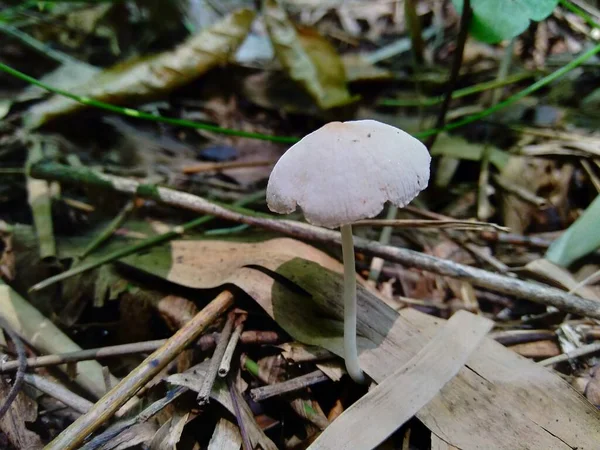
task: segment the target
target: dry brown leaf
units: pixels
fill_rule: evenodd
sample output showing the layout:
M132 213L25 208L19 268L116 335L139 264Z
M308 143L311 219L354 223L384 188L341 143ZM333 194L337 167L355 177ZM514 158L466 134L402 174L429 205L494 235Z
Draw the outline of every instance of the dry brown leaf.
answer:
M169 418L158 430L150 443L150 450L156 450L171 449L175 450L183 432L184 427L190 419L190 413L176 410L172 417Z
M150 442L157 431L157 425L152 422L144 422L133 425L117 435L106 441L100 446L94 448L97 450L123 450L138 446L138 445Z
M551 284L559 286L569 291L575 289L575 293L582 297L600 301L600 298L592 288L588 286L582 286L579 281L575 279L571 273L565 269L544 258L540 258L529 262L525 267L526 270L534 274L538 277L547 281Z
M37 417L37 404L22 392L19 393L4 416L0 420L0 430L5 434L9 441L16 449L32 450L41 449L43 446L41 439L35 432L31 431L27 428L26 423L30 423L35 421ZM0 378L0 399L5 399L11 387L3 378Z
M173 50L139 60L124 62L93 77L84 84L70 89L70 93L113 104L128 104L167 93L194 80L212 68L227 61L246 37L254 17L254 12L248 9L239 9L211 27L191 37ZM36 128L57 117L86 108L86 105L58 95L32 107L24 118L24 122L29 127Z
M292 342L278 345L277 347L283 350L282 355L285 359L293 361L297 363L318 361L333 358L335 355L323 348L318 346L311 346L303 344L299 342Z
M464 312L458 312L442 328L434 338L403 366L391 374L349 408L329 426L309 448L315 450L370 450L382 442L436 396L439 392L461 369L479 344L493 325L493 321Z
M276 56L290 77L302 86L313 98L320 108L325 109L346 105L354 100L347 89L345 70L341 60L334 47L322 36L316 30L309 28L297 28L289 19L284 9L279 5L277 0L264 0L263 5L264 20L272 42Z
M544 198L548 198L550 206L555 208L560 217L566 218L566 197L569 191L569 183L573 169L571 165L566 164L559 168L554 161L538 158L512 156L500 174L509 184L523 188L536 195L542 190L549 193ZM542 224L547 220L545 213L527 202L510 193L504 193L502 200L504 225L510 228L514 233L523 234L535 219Z
M242 444L242 438L238 426L223 417L218 421L208 446L207 450L239 450Z
M558 376L487 338L472 356L468 363L417 416L426 426L445 441L463 449L491 448L514 449L526 442L533 448L566 450L570 447L595 450L600 439L600 416L598 411ZM339 355L343 355L342 318L343 313L341 264L320 251L301 242L290 239L276 239L254 244L216 241L182 241L122 260L139 268L192 288L211 288L226 283L234 283L253 297L274 320L296 339L305 343L322 346ZM373 379L380 382L412 358L437 331L444 321L407 308L397 313L366 289L358 288L358 343L362 368ZM259 265L288 279L312 296L306 296L292 291L262 271L247 266Z

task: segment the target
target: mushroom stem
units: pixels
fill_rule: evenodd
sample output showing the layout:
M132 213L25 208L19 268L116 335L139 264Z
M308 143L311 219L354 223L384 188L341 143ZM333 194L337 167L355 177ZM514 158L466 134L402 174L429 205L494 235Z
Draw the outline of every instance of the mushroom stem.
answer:
M357 320L356 283L355 258L352 231L351 225L341 225L342 248L344 268L344 355L347 372L354 381L361 384L365 382L365 376L359 365L356 334Z

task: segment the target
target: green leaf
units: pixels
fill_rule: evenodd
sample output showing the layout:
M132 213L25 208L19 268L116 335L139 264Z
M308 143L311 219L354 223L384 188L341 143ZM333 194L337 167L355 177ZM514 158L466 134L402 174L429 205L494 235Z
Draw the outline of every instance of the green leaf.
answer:
M470 28L471 35L482 42L495 43L514 38L527 29L531 20L540 21L549 16L558 3L558 0L472 0L471 5L473 12ZM462 12L464 0L451 0L458 12Z
M323 37L314 30L310 28L297 29L289 19L286 13L276 0L265 0L263 8L264 18L274 49L276 56L290 77L302 86L313 98L321 109L326 109L344 105L355 100L347 90L345 69L341 59L333 46Z
M485 147L479 143L472 143L459 136L451 135L444 133L440 133L436 144L431 151L431 156L444 156L459 159L474 161L480 161ZM490 161L498 170L502 170L506 165L510 157L508 153L492 145L490 151Z
M588 207L584 213L570 226L562 236L553 243L547 251L545 257L556 264L564 267L568 266L578 259L600 248L600 194Z

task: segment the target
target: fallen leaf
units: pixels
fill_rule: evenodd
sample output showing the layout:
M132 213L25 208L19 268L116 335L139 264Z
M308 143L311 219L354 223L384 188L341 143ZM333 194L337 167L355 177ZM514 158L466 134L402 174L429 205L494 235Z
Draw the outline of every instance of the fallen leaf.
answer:
M438 393L461 369L493 325L493 321L462 311L455 314L441 329L411 360L391 374L349 408L329 426L309 448L313 450L342 449L369 450L377 446L433 399Z
M6 413L0 420L0 431L4 433L8 439L16 449L23 449L32 450L41 449L43 446L41 439L36 433L28 429L26 423L31 423L36 421L37 415L37 404L21 390ZM0 378L0 402L3 402L11 388L10 384L6 382L3 378Z
M238 428L235 424L224 418L220 418L211 437L207 450L239 450L242 445L242 437Z
M549 260L561 266L565 267L584 256L600 248L600 228L598 225L598 218L600 215L600 194L588 207L578 220L573 223L561 237L554 242L547 251L545 257Z
M100 73L84 84L71 88L70 92L77 95L113 104L128 104L165 94L197 78L215 66L225 63L247 36L255 13L248 9L241 9L232 13L213 26L191 37L172 51L136 60L126 61ZM57 94L46 101L33 106L23 118L27 127L36 128L55 118L84 109L86 105Z
M600 301L600 298L593 289L587 286L580 286L580 283L575 279L571 273L547 259L539 258L528 263L525 267L526 270L549 283L559 286L564 289L571 291L572 290L577 294L585 298L594 299Z
M434 433L461 449L491 448L513 450L527 441L532 448L564 449L568 446L595 450L600 439L600 414L561 378L490 339L486 339L473 354L468 363L417 416ZM338 355L343 355L343 335L341 318L343 314L341 264L322 252L301 242L285 238L250 244L219 241L176 241L147 253L122 259L127 264L191 288L212 288L227 283L234 283L249 294L287 333L305 344L320 345ZM379 383L413 357L436 332L443 321L408 308L395 312L371 292L359 287L357 292L358 302L358 342L361 366L370 377ZM293 291L263 271L273 271L292 282L309 295ZM260 271L251 266L262 266Z
M346 85L346 77L344 67L340 58L332 45L316 31L310 28L297 29L287 16L285 11L276 0L264 0L263 5L264 20L272 42L276 56L290 77L305 88L322 110L345 105L355 100L348 91Z

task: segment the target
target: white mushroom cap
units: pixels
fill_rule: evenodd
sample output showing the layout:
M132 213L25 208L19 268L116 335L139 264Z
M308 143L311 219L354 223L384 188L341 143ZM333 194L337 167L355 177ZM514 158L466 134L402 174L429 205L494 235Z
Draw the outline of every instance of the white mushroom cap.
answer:
M293 146L279 159L270 176L266 197L270 210L283 214L293 212L299 205L309 223L330 228L334 228L366 218L374 217L381 212L386 200L402 208L415 198L428 184L431 158L427 149L420 141L398 128L372 120L361 120L344 122L332 122L309 134Z

